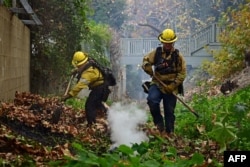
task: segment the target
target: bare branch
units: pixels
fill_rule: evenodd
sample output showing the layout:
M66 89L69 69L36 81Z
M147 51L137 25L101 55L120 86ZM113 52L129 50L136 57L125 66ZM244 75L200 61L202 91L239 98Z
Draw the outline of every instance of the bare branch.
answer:
M144 26L149 27L154 30L158 32L159 33L162 31L160 30L156 27L147 23L146 24L140 23L137 24L140 26Z

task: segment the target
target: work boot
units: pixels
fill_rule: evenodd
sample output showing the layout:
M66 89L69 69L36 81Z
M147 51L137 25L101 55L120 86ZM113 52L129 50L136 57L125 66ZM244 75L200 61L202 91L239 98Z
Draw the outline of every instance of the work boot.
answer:
M165 132L161 133L161 136L166 139L170 141L174 141L175 137L175 134L171 132L171 133L170 133Z
M162 123L158 123L156 126L160 133L162 133L164 130L164 124Z

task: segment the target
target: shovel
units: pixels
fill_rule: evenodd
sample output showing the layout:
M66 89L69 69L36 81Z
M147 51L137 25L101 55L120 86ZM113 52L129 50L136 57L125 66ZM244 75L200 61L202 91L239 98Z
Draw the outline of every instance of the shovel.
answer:
M59 121L63 110L62 105L59 105L59 107L55 109L55 110L52 115L51 121L53 124L57 124ZM67 94L68 94L69 90L72 80L74 77L74 75L71 75L67 88L64 94L65 97Z
M55 110L52 115L52 117L51 121L53 124L57 124L59 121L63 110L62 105L63 104L59 104L59 105ZM69 81L65 92L64 95L65 96L67 95L70 88L71 83L74 77L74 75L71 75L71 77Z
M65 97L67 95L70 88L71 83L74 76L75 75L71 75L71 77L69 81L65 92L64 95Z
M194 110L195 109L193 109L189 106L178 96L174 93L173 94L187 109L189 109L189 111L191 111L197 118L198 120L199 116ZM160 84L162 84L165 88L167 85L157 77L154 75L153 76L154 78L160 82Z

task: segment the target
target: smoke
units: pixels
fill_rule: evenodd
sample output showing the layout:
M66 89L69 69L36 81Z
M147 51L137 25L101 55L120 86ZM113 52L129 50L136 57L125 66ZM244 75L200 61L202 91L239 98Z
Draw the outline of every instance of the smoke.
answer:
M116 147L123 144L128 146L132 146L132 144L138 143L138 144L144 141L147 141L148 139L147 135L141 130L137 126L146 123L147 119L147 113L141 109L140 109L134 104L129 104L123 105L120 103L114 103L110 108L108 112L108 119L109 125L111 129L111 139L114 144L110 147Z

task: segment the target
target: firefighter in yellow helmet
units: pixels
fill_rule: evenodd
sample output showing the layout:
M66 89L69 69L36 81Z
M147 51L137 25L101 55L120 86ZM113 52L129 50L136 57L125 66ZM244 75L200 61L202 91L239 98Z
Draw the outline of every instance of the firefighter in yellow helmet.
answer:
M79 51L78 51L74 53L72 61L72 65L75 67L79 66L87 62L88 58L87 54L83 52Z
M110 93L110 91L109 86L104 83L104 78L101 72L98 68L95 68L89 59L90 59L87 54L81 51L78 51L74 53L72 61L72 65L76 68L76 70L72 72L72 75L76 76L78 80L77 84L73 86L73 88L69 91L67 95L63 96L61 100L65 101L70 98L73 97L77 96L79 92L83 89L87 89L88 88L91 90L86 100L85 109L87 121L89 126L96 122L97 111L100 110L106 112L106 108L102 102L106 102Z
M174 111L176 106L177 98L174 94L182 93L184 92L180 92L180 89L184 80L186 76L186 64L184 58L177 48L175 48L174 45L178 38L175 33L172 29L165 29L159 34L158 39L161 42L162 46L158 47L143 57L142 67L145 72L152 77L148 90L147 103L149 107L154 123L160 132L164 134L167 137L172 136L174 129L175 118ZM160 102L163 101L164 117L163 117L160 110Z

